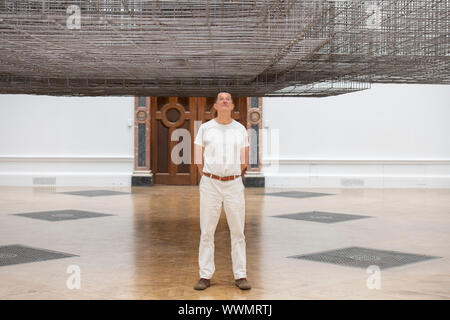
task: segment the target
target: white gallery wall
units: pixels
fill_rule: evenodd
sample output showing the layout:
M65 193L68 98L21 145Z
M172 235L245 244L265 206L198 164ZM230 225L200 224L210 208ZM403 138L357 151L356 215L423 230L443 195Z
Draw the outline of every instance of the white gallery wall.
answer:
M134 97L59 97L32 95L0 95L0 185L19 186L47 185L68 186L130 186L134 165Z
M422 85L373 85L370 90L325 98L263 98L263 118L267 133L278 131L279 137L277 146L263 142L263 168L267 187L294 187L423 188L450 188L450 86ZM51 185L64 186L130 186L134 164L134 97L58 97L31 95L0 95L0 185L15 186Z
M278 130L279 138L279 146L268 144L268 139L263 140L266 145L263 157L266 186L275 187L370 187L381 188L412 187L416 188L439 187L450 187L450 86L438 85L412 85L374 84L371 89L333 97L319 98L263 98L263 117L266 131L269 136Z

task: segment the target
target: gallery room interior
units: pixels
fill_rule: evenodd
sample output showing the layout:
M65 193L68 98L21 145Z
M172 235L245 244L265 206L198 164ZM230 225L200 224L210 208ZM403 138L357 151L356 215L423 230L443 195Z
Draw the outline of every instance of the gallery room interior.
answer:
M130 0L67 1L41 0L0 2L0 300L106 299L229 300L403 299L450 300L450 31L450 0L268 0L152 1ZM225 113L234 124L244 126L248 137L248 158L241 176L245 201L246 268L251 290L240 290L235 282L233 233L224 206L215 231L215 272L206 291L192 288L199 278L199 241L203 238L200 224L201 192L205 178L194 159L195 140L200 126L222 118ZM221 110L220 93L230 95L230 113ZM232 184L219 178L215 183Z

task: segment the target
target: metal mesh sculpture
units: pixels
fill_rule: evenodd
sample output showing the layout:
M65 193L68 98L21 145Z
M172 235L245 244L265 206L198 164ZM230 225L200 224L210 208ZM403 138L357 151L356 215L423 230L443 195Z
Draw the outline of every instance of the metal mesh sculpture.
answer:
M62 95L214 96L219 90L225 89L237 96L326 96L366 89L373 83L417 83L450 84L449 25L449 0L364 0L311 0L169 1L106 0L78 1L29 0L17 1L0 0L0 93L18 93Z

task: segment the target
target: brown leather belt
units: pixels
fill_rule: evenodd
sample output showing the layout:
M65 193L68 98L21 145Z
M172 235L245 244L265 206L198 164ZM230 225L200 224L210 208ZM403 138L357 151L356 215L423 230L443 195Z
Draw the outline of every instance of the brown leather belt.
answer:
M223 181L227 181L236 179L236 178L240 177L240 175L236 175L230 176L221 177L216 175L205 172L203 172L203 176L204 175L211 178Z

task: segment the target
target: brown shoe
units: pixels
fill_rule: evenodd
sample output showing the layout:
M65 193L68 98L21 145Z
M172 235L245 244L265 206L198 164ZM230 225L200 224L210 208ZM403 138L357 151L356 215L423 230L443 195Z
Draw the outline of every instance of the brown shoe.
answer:
M246 278L242 278L235 280L235 282L236 286L240 288L242 290L247 290L251 289L251 285L249 283Z
M210 285L210 279L200 278L200 280L195 284L194 289L197 290L203 290L209 287Z

